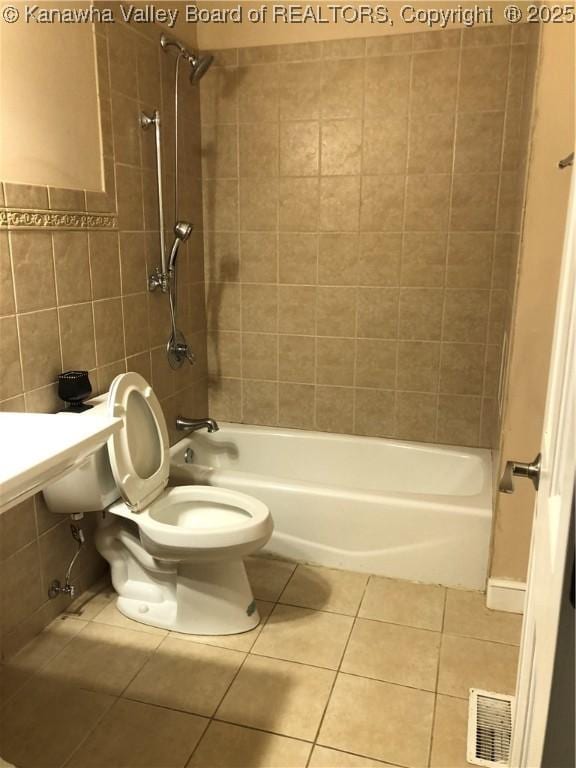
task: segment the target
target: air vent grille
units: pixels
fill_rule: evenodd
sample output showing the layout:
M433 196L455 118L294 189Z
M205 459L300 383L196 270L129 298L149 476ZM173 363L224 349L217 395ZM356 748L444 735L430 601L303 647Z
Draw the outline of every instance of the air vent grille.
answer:
M469 704L468 739L467 761L472 764L489 768L493 766L508 766L509 762L512 728L514 697L471 688Z

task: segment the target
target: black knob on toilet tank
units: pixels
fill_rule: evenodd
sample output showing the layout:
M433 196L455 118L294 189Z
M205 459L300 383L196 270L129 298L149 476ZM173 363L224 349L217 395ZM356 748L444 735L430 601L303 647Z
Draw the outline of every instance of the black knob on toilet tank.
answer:
M92 392L92 388L87 371L68 371L58 375L58 395L67 405L64 410L74 412L81 412L94 407L81 402L90 396Z

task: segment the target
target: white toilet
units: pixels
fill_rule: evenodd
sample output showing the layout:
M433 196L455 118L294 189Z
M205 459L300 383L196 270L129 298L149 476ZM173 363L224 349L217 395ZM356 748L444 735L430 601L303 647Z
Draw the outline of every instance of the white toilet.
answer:
M137 373L125 373L115 378L108 394L90 401L94 408L65 418L89 418L105 409L110 415L124 419L123 428L109 439L108 444L87 459L85 463L44 490L47 505L53 512L72 514L104 509L96 536L97 551L110 563L113 586L118 594L117 607L125 616L143 623L184 633L213 635L241 633L258 625L259 618L242 559L264 546L272 534L273 524L269 509L257 499L240 493L207 486L182 486L167 488L169 472L169 442L166 424L159 402L149 384Z

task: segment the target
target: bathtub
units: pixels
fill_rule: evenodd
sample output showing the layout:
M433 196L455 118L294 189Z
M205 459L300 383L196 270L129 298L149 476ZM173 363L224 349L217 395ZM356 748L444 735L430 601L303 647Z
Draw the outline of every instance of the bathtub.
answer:
M435 584L483 590L486 582L492 518L491 485L491 460L490 451L285 429L221 423L219 433L193 433L171 448L171 482L213 485L252 494L270 507L275 525L274 534L263 552L303 562Z

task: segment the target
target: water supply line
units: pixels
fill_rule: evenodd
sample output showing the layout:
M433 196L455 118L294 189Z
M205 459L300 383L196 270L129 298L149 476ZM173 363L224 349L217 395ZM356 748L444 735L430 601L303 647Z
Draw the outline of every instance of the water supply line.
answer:
M49 586L48 595L49 599L54 599L61 594L66 594L73 598L76 592L75 586L71 584L71 577L72 571L85 543L85 537L81 528L72 522L70 529L73 539L77 542L78 546L76 551L69 565L65 575L65 580L63 586L58 579L53 580Z

